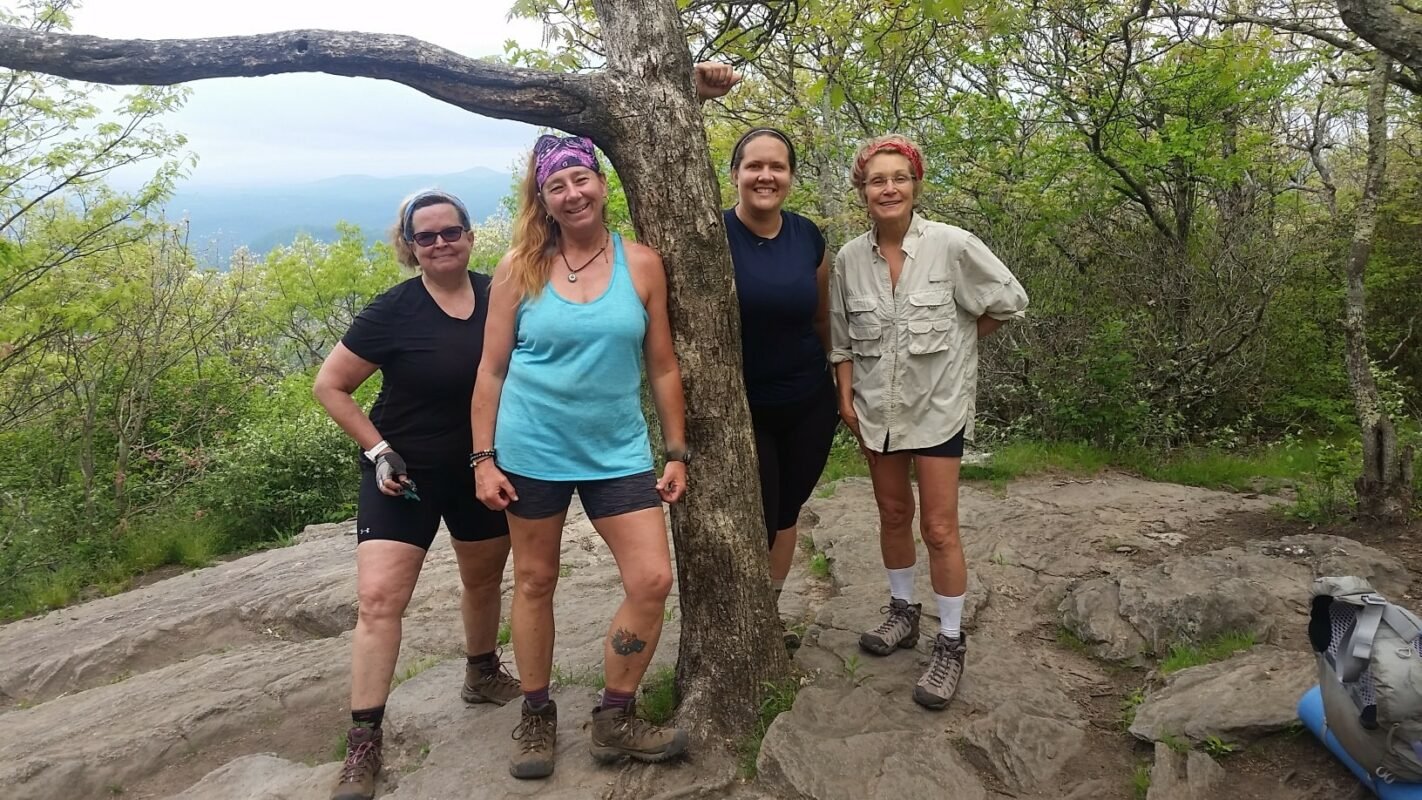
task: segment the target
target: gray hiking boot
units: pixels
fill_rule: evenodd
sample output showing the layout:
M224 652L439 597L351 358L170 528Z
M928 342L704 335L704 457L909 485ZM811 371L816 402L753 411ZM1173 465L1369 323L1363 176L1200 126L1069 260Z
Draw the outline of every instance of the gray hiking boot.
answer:
M382 767L382 751L383 735L380 729L363 726L354 726L347 733L347 755L336 786L330 795L331 800L370 800L374 797L376 779Z
M615 761L625 756L646 762L662 762L685 752L689 738L686 729L658 726L636 716L634 704L625 709L599 707L594 710L590 750L593 757L603 763Z
M522 696L521 682L508 673L501 661L494 672L486 674L473 665L466 665L466 675L461 694L463 701L468 704L493 703L501 706Z
M941 633L936 638L929 666L915 687L913 700L927 709L938 710L946 707L954 695L963 671L966 651L966 634L961 634L957 640L951 640Z
M512 735L515 742L514 754L510 762L510 774L516 778L523 779L544 778L553 773L557 728L557 710L555 702L550 700L544 708L536 712L532 711L525 700L522 709L522 718Z
M892 597L890 605L881 609L881 613L887 613L887 619L874 629L862 634L859 641L861 648L876 655L888 655L897 648L911 648L916 645L919 635L919 625L922 603L909 604L904 600Z

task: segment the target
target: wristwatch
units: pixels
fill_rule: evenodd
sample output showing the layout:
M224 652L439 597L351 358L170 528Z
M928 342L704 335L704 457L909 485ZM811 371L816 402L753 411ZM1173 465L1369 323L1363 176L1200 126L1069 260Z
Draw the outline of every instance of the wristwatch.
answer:
M678 461L684 464L689 464L692 456L692 451L686 446L681 448L668 448L665 452L664 457L667 462Z

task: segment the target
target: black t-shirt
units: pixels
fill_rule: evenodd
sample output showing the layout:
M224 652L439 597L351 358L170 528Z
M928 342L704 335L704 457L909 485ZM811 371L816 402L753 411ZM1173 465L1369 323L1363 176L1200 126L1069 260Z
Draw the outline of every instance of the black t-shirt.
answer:
M490 277L469 272L476 298L475 311L468 320L452 318L439 307L418 276L403 282L379 296L357 316L341 342L357 356L381 366L383 385L369 415L378 432L412 469L467 464L472 442L470 408L473 386L482 354Z
M737 217L734 208L723 212L734 267L741 319L744 374L751 406L779 405L798 401L812 394L826 379L827 361L822 343L812 324L820 301L816 273L827 249L823 235L814 223L800 215L782 211L782 228L774 238L766 239L751 232Z

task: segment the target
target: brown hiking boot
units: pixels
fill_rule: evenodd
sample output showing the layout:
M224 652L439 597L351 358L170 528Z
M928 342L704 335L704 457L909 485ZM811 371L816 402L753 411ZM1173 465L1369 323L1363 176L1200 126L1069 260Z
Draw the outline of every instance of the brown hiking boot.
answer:
M336 786L332 792L330 800L372 800L375 793L375 783L382 766L382 749L383 735L380 729L363 726L354 726L347 733L347 755Z
M629 705L626 709L597 707L594 711L590 748L591 755L600 762L609 763L625 756L646 762L662 762L685 752L689 738L686 729L659 726L636 716L635 705Z
M917 683L913 697L914 701L926 708L937 710L945 708L955 693L964 668L966 649L966 634L961 634L957 640L951 640L941 633L936 637L929 667Z
M522 718L512 735L516 744L510 764L510 775L520 779L544 778L552 774L554 767L554 755L557 731L557 710L555 702L550 700L544 708L536 712L532 711L525 700L522 707Z
M522 696L521 683L507 671L502 662L498 662L496 671L485 674L478 667L466 664L466 675L461 694L463 701L468 704L493 703L501 706Z
M881 613L887 613L887 619L873 630L863 633L859 641L861 648L876 655L888 655L897 648L911 648L916 645L919 635L919 624L921 613L921 603L909 604L904 600L892 597L890 605L881 609Z

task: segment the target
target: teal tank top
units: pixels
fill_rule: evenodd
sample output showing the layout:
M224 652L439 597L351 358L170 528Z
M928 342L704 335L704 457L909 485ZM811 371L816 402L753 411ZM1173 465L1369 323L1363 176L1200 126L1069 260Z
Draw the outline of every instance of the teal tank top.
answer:
M518 475L550 481L582 481L620 478L653 469L647 426L640 400L644 341L648 316L631 278L620 236L611 234L614 251L612 274L604 294L587 303L575 303L560 296L550 284L536 299L524 298L516 312L514 345L501 394L495 429L495 444L500 468Z

